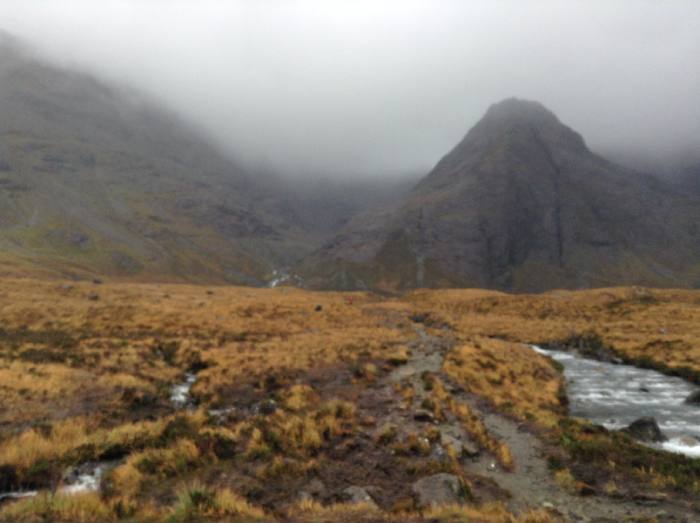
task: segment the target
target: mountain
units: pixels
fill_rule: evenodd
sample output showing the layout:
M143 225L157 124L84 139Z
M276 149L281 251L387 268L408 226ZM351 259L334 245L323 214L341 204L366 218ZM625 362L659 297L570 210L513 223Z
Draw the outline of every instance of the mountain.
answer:
M297 226L276 195L256 181L256 177L209 145L202 135L142 95L102 83L87 75L52 66L33 56L11 37L0 37L0 258L6 271L36 270L70 276L100 274L128 278L222 281L252 284L263 283L275 267L291 263L314 247L303 227Z
M680 174L679 176L681 187L685 190L700 197L700 160L696 160L696 161L680 170Z
M591 152L580 135L560 122L553 113L537 102L509 99L491 106L485 115L412 191L399 205L359 216L348 224L342 232L298 266L310 286L322 288L368 288L391 291L419 287L475 287L527 292L551 289L635 284L700 287L700 201L653 177L615 165Z

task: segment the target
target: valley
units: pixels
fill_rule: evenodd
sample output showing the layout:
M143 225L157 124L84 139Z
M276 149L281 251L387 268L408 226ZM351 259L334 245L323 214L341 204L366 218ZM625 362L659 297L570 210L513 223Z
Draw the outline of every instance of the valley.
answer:
M695 523L700 521L700 157L698 143L697 6L690 2L579 2L562 10L560 2L408 2L223 2L38 2L0 2L0 374L0 523Z

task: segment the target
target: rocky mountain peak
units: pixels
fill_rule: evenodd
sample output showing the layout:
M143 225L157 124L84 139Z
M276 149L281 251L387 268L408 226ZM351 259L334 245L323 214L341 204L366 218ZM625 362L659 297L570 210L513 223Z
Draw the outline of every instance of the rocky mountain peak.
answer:
M491 105L481 120L500 124L518 121L533 123L534 122L539 122L551 124L561 124L556 115L539 102L511 97Z
M483 150L491 146L501 146L514 143L539 147L544 143L555 148L562 147L582 153L588 150L582 137L577 133L562 123L555 114L539 102L514 98L508 98L491 106L479 122L472 128L458 148L471 144Z

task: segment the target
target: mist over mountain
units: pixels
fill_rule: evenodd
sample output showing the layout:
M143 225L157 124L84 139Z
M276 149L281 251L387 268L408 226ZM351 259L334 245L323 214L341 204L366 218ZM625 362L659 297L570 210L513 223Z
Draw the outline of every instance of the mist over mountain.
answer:
M594 153L580 136L540 103L510 98L492 106L466 137L423 178L417 166L388 178L385 171L362 171L368 165L361 159L337 172L300 174L296 163L272 171L237 157L204 127L165 105L165 99L51 61L16 38L5 35L0 38L0 244L7 271L33 270L73 277L101 275L134 279L205 281L263 285L294 268L311 287L395 290L418 287L467 286L523 291L629 284L680 286L698 286L699 163L692 147L666 161L660 156L636 154L634 147L610 153L628 166L622 167ZM277 154L276 144L270 144L270 154Z
M423 0L0 0L0 523L204 522L373 523L700 521L700 103L700 1Z
M439 162L399 206L380 215L366 215L356 220L302 266L302 271L320 287L400 289L404 288L456 286L523 291L629 284L676 286L697 286L700 282L698 251L700 243L700 199L652 176L620 167L592 153L579 134L562 124L553 113L537 102L509 99L494 105L457 146Z
M132 92L116 90L86 75L56 68L28 55L17 42L6 37L0 45L0 199L0 242L6 263L28 264L44 271L67 275L91 273L158 278L215 279L259 284L275 262L298 249L302 233L292 224L254 204L264 200L264 192L253 183L248 173L210 146L178 118Z
M0 243L6 267L18 266L71 277L98 274L145 279L230 282L263 285L276 269L292 265L337 231L353 214L400 196L409 187L404 179L394 182L365 179L344 181L324 179L302 181L246 169L209 143L205 134L142 93L106 84L89 75L56 67L32 54L20 41L5 35L0 40Z
M126 85L146 93L207 133L207 139L250 170L275 171L286 177L385 178L410 173L426 173L492 102L512 96L539 100L586 137L590 148L599 153L622 150L658 158L672 157L689 148L697 149L700 132L700 69L697 64L700 53L700 4L694 0L657 1L563 2L557 0L480 2L412 0L357 1L297 0L291 2L148 0L69 0L58 2L7 0L0 2L0 27L15 34L57 65L88 72L110 85Z

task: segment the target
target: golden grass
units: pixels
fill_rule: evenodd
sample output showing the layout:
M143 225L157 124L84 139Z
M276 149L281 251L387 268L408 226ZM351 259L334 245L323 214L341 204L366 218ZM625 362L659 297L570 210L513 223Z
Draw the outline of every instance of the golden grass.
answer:
M213 489L197 481L195 481L181 487L178 492L178 499L172 510L172 515L169 520L175 522L190 522L211 520L216 521L244 521L249 522L269 520L266 516L264 511L252 505L235 493L228 489Z
M79 494L42 494L36 497L21 500L0 509L0 520L9 523L38 523L48 521L58 523L108 523L117 519L110 507L95 493L83 493Z
M475 440L480 446L493 454L499 462L502 467L507 470L512 470L515 465L513 457L507 444L497 439L489 432L480 416L476 413L465 403L451 400L449 406L450 409L462 423L465 429Z
M631 358L642 358L674 368L688 368L700 373L700 292L691 290L665 290L634 288L613 288L579 291L555 291L534 295L511 295L492 291L464 290L417 291L406 296L405 300L417 309L451 325L464 340L479 336L504 339L520 343L547 343L593 332L600 336L605 343Z
M13 465L26 470L36 463L42 461L49 461L63 456L81 445L86 443L88 439L88 426L86 420L82 418L77 418L53 424L49 434L42 434L38 429L31 429L10 440L3 442L0 446L0 459L3 464Z
M535 353L531 349L520 344L482 337L477 337L469 343L459 346L450 352L445 360L444 371L468 391L488 399L500 410L510 412L522 419L534 421L548 428L556 426L559 418L564 412L560 402L560 393L564 386L563 377L553 368L548 359Z
M624 356L676 369L688 369L700 377L700 292L626 289L518 295L476 290L417 291L400 298L379 298L365 293L316 293L295 290L109 283L100 286L92 283L0 278L0 464L15 467L21 477L36 465L47 462L61 468L82 459L93 459L108 449L126 457L122 463L108 476L113 488L105 500L89 496L65 502L62 496L40 497L3 506L1 521L32 521L36 514L51 513L56 521L92 521L87 512L104 515L103 520L137 513L144 521L167 517L224 518L234 513L264 517L244 499L218 485L191 486L178 504L166 508L144 486L163 483L161 494L172 501L175 486L182 478L204 477L224 453L230 461L220 466L241 467L261 481L283 476L303 477L324 467L325 451L359 436L366 413L349 401L342 401L311 386L315 382L308 377L328 369L330 374L347 370L354 388L374 385L395 366L404 365L412 358L408 346L418 338L409 318L424 315L427 331L454 342L442 369L449 379L469 392L487 399L496 409L558 435L558 424L566 415L560 403L562 377L548 360L523 345L564 340L591 333ZM422 405L440 420L452 411L480 445L492 453L506 470L514 466L509 447L489 433L479 416L468 405L455 399L439 378L425 375L424 381L430 391ZM555 521L546 513L537 512L517 519L497 507L444 507L434 511L445 521ZM267 415L234 416L233 421L210 419L207 408L228 407L246 391L275 399L278 410ZM338 521L378 520L376 508L336 504L326 508L309 503L294 508L300 521L337 517ZM380 420L372 444L388 452L393 448L425 458L431 435L416 434L397 444L397 428ZM172 415L168 394L186 371L198 370L198 379L191 392L201 405L200 411ZM637 479L659 488L673 487L673 476L643 466L634 471ZM408 405L417 393L411 384L396 384L396 394ZM186 502L186 493L202 490L208 502L195 506ZM564 487L578 488L576 479L559 470L557 478ZM134 411L152 420L133 421ZM381 515L387 521L402 520L396 515Z
M497 503L477 507L458 505L449 505L434 507L424 513L424 517L428 519L432 518L444 523L467 523L477 521L481 523L563 523L565 520L559 518L544 510L540 510L528 511L518 517L514 516L502 505Z

